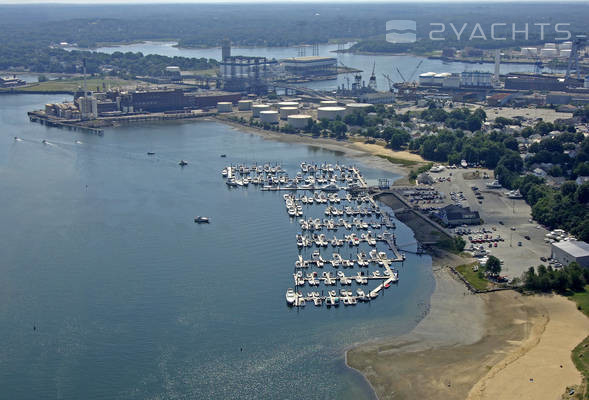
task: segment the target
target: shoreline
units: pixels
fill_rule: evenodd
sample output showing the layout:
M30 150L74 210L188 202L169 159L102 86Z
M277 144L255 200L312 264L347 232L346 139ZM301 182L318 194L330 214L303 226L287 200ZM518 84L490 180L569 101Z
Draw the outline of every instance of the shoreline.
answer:
M380 155L391 156L401 158L411 158L411 161L420 162L421 157L405 152L396 152L378 145L372 145L359 142L344 141L328 138L314 138L310 136L295 134L290 134L265 130L255 127L247 126L240 123L217 117L206 117L204 120L210 119L230 126L245 133L249 133L258 135L265 139L287 143L293 143L311 146L342 153L347 157L359 160L368 166L387 171L399 175L398 179L404 179L411 169L403 165L393 163L378 156Z

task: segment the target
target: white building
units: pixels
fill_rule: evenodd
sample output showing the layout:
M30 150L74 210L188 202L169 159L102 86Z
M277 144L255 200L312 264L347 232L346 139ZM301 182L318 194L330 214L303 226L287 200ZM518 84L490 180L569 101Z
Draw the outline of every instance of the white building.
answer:
M558 50L555 48L542 48L540 54L541 57L550 58L552 58L557 57L558 53Z
M577 262L581 267L589 267L589 244L583 241L571 240L565 241L555 242L551 244L551 257L557 260L563 265L567 265L573 262Z

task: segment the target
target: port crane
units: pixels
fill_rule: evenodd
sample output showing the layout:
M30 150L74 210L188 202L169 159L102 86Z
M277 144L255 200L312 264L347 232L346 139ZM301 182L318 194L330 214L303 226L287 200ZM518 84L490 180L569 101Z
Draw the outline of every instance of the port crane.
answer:
M369 82L368 87L373 90L376 90L377 88L376 78L375 73L375 61L373 64L373 67L371 75L369 79Z
M416 73L422 64L424 62L421 59L414 69L411 74L410 74L408 79L405 79L405 78L398 67L396 67L396 70L399 75L405 84L406 83L411 83Z
M390 76L387 74L382 74L384 78L385 78L388 83L390 92L394 92L394 83Z
M575 73L576 71L577 79L581 79L581 71L579 67L579 63L578 58L579 50L584 48L586 44L587 36L585 35L576 35L572 42L571 52L569 58L566 72L565 76L565 80L569 80L572 76L574 71Z

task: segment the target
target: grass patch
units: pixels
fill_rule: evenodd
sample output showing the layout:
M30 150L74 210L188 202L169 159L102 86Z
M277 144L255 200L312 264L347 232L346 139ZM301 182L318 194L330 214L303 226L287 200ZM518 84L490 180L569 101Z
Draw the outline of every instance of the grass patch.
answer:
M60 79L32 84L23 88L18 88L18 91L23 92L31 91L34 92L44 92L48 93L57 92L75 92L78 88L83 86L83 78L76 78L74 79ZM131 86L133 87L140 83L140 81L132 80L127 80L116 78L91 78L87 80L87 86L90 91L95 91L98 86L102 92L103 86L107 88L110 87L126 87Z
M579 388L577 386L575 395L571 398L582 400L581 399L589 399L588 381L589 383L589 335L572 351L572 360L576 367L581 373L583 376L583 381Z
M576 302L577 306L577 308L587 316L589 317L589 285L585 285L585 291L583 292L579 292L573 293L568 297L572 300Z
M388 156L380 154L377 154L378 157L385 159L394 164L398 164L404 166L413 166L419 164L419 162L418 161L410 160Z
M473 271L473 266L479 263L475 262L472 262L474 263L464 264L456 267L456 269L475 289L479 290L483 290L488 289L489 281L484 278L484 271L485 269L482 265L477 272Z
M424 172L429 171L434 164L433 162L428 162L424 164L415 169L412 169L409 174L409 179L410 181L414 181L416 180L418 175Z

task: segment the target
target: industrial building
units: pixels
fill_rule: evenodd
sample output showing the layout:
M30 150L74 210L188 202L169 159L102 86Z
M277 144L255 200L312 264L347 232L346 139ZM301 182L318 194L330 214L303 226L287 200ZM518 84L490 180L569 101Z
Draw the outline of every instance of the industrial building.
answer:
M25 81L18 78L14 75L11 77L0 77L0 88L10 88L22 86L26 84L26 82Z
M475 71L465 71L461 73L460 84L461 87L470 88L492 88L493 74L489 72Z
M362 103L379 104L390 104L394 103L395 99L395 95L391 92L369 92L367 93L363 93L358 96L358 101Z
M452 204L439 209L439 217L446 226L457 226L465 224L468 225L477 225L481 223L480 215L479 215L478 211L473 211L466 207L459 206L459 205Z
M574 261L583 267L589 267L589 244L583 241L571 240L566 241L562 241L551 243L551 257L557 260L563 265L568 265Z
M337 74L337 59L332 57L306 56L308 57L295 57L281 60L281 63L287 73L303 77L308 76L328 76Z
M566 88L565 79L554 76L535 75L519 73L509 73L505 79L505 89L524 90L551 91L564 91Z
M266 93L268 88L266 81L272 65L278 64L275 60L270 61L263 57L241 56L230 56L230 50L224 50L224 58L220 65L220 72L222 81L223 89L232 92L246 92L260 94Z
M73 103L48 104L45 108L45 114L67 119L92 119L102 116L128 114L181 111L216 107L219 102L237 103L241 97L241 93L231 93L218 91L210 92L185 92L180 89L143 89L131 91L112 90L105 92L98 92L94 93L79 91L75 94Z

